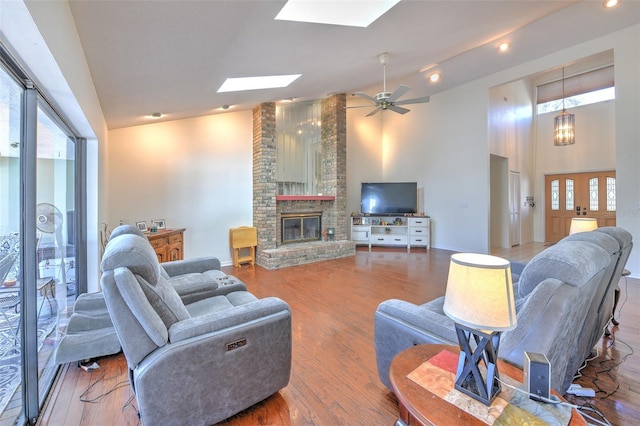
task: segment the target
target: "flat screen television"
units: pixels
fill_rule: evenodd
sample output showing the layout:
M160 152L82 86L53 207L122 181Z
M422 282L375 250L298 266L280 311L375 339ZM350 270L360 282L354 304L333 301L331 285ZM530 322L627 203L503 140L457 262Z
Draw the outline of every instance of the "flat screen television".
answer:
M361 210L363 214L393 215L398 214L412 214L417 213L417 182L388 182L386 183L362 183L361 190Z

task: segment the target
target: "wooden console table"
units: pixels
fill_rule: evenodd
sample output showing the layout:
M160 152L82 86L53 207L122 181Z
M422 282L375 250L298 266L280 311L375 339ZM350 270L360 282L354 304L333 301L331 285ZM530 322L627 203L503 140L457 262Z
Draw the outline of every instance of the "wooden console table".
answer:
M156 253L160 263L178 260L183 260L184 256L183 238L184 228L180 229L169 229L159 230L156 232L144 232Z
M403 351L394 358L391 364L389 374L394 393L398 399L399 409L399 424L414 425L486 425L482 421L438 396L430 392L407 376L423 363L445 350L455 353L459 353L459 347L446 345L424 344L411 347ZM516 367L499 359L498 366L501 375L505 375L519 381L523 381L523 372ZM579 413L573 408L570 426L582 426L587 424Z

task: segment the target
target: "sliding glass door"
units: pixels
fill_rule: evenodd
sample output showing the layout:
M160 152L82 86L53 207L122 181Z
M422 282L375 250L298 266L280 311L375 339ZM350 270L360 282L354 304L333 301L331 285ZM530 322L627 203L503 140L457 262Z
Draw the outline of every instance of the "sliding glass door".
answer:
M54 360L55 351L64 331L70 311L77 296L76 262L78 221L78 180L76 163L77 147L74 135L26 78L11 68L0 67L0 424L31 423L37 418L58 368Z
M4 69L0 68L0 385L0 420L10 420L19 416L21 411L13 409L22 405L20 392L15 392L21 383L22 373L21 352L21 305L23 289L20 265L21 253L21 199L20 195L21 179L21 136L24 121L22 111L24 89Z
M36 238L35 258L36 262L35 303L36 329L37 337L36 342L39 389L48 389L57 370L53 355L66 325L70 310L76 297L76 254L75 219L76 213L75 139L43 100L39 98L37 102L35 218ZM45 392L39 392L38 406L44 402Z

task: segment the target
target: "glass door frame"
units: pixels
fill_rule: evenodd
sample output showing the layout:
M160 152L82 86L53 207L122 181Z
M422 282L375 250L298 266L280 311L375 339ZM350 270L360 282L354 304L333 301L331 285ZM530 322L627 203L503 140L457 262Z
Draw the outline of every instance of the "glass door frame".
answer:
M17 424L35 424L59 369L59 366L44 372L39 379L37 335L38 305L36 288L37 276L37 239L36 222L37 182L37 143L38 107L45 110L47 114L74 143L75 166L74 187L75 192L74 235L76 250L76 296L87 291L87 258L86 254L87 242L86 213L87 209L86 182L86 139L78 137L78 132L67 124L60 114L37 88L27 75L1 44L0 47L0 65L23 89L21 111L20 150L20 274L19 280L23 283L20 299L22 320L19 332L21 336L21 371L22 377L21 390L22 404L21 413L17 420Z

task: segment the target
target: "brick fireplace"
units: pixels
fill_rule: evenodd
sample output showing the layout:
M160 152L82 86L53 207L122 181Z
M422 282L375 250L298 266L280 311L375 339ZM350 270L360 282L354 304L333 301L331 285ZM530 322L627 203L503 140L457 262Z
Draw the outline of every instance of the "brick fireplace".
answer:
M346 211L346 94L336 94L322 100L321 122L322 147L320 196L278 196L276 177L276 120L275 103L271 102L259 105L253 111L253 209L254 225L258 231L257 263L268 269L272 269L355 255L355 243L348 240L348 215ZM311 213L318 213L322 216L320 236L326 235L327 228L333 228L335 233L334 241L326 241L322 238L316 241L308 241L283 245L281 241L282 230L281 223L282 216L292 213L304 214Z

